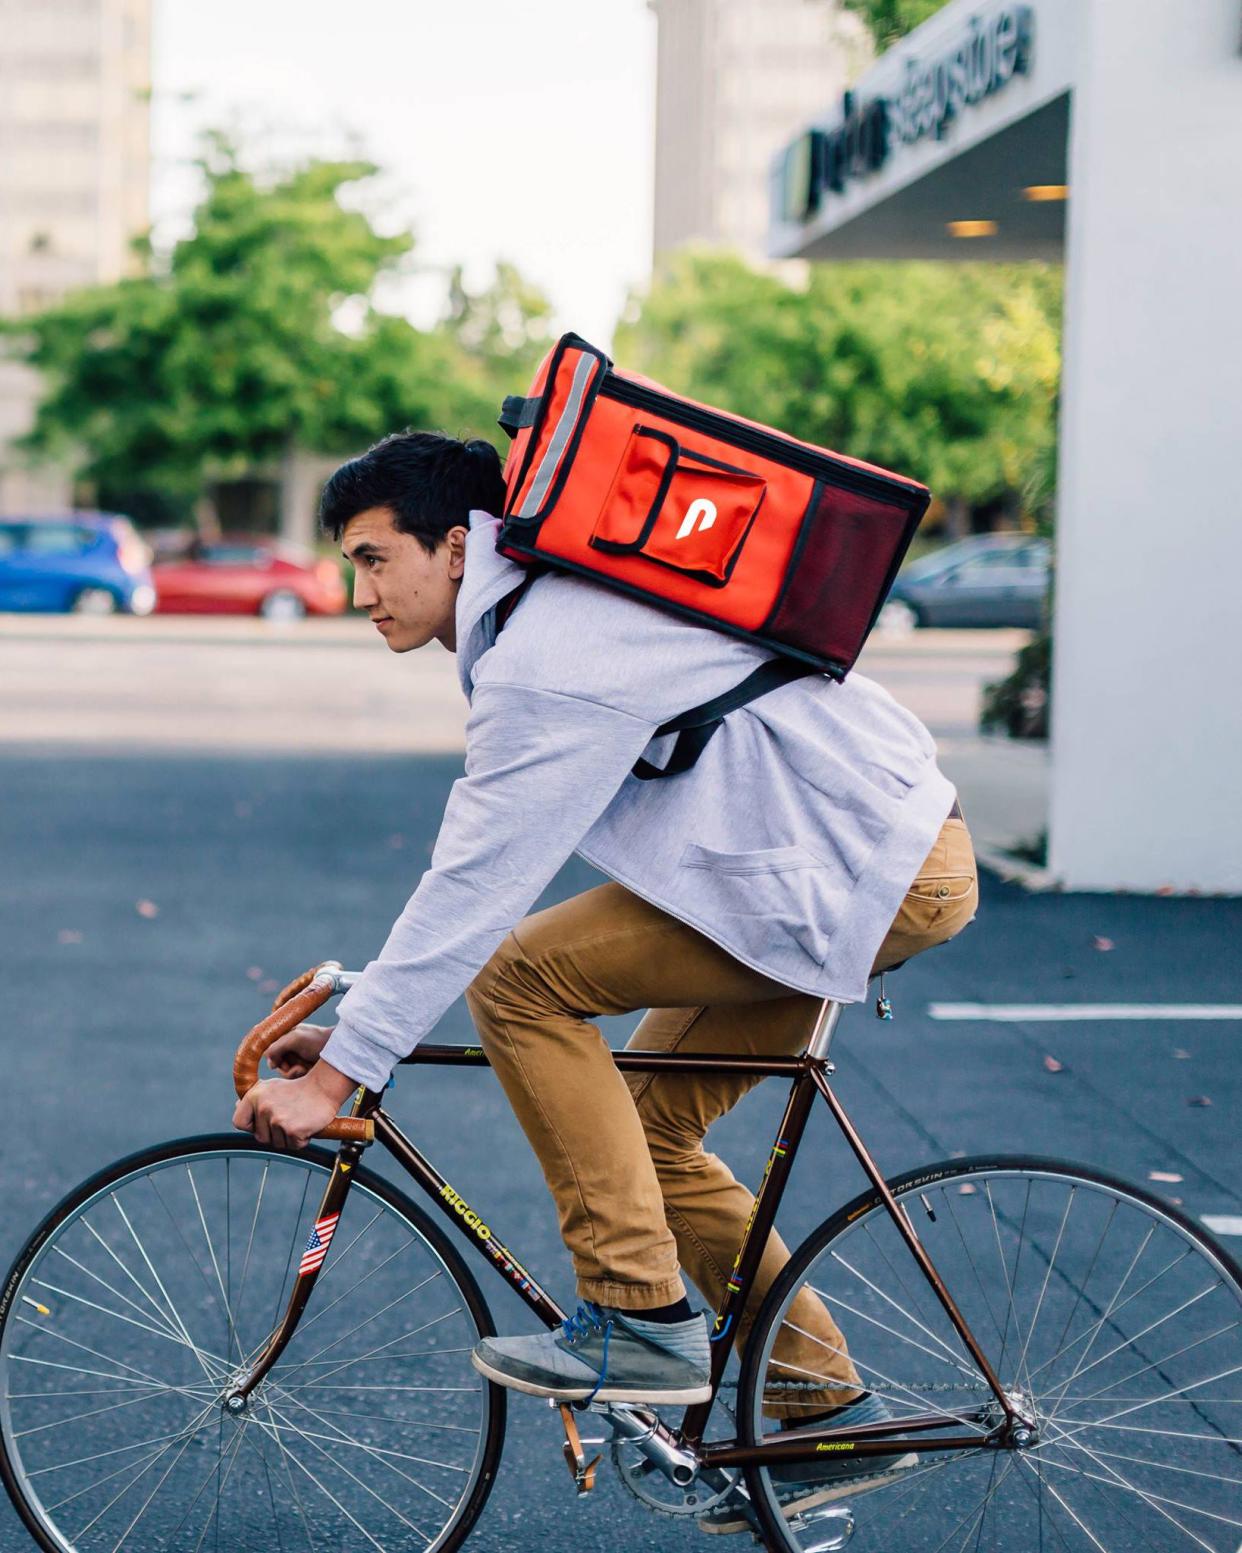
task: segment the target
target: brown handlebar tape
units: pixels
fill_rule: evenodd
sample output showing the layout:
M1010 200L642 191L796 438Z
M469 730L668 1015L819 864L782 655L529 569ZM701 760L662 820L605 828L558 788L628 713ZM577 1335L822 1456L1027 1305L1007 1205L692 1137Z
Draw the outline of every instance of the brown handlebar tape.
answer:
M309 986L317 973L317 967L312 967L293 980L280 991L274 1000L272 1006L273 1013L295 995Z
M315 982L316 970L311 969L289 986L295 987L302 982L302 990L277 1001L275 1010L250 1030L239 1046L235 1055L233 1074L237 1095L242 1098L258 1082L260 1061L267 1050L277 1039L298 1025L333 995L333 984L326 978L321 982ZM341 1141L372 1142L374 1137L374 1121L355 1117L337 1117L316 1135L320 1138Z

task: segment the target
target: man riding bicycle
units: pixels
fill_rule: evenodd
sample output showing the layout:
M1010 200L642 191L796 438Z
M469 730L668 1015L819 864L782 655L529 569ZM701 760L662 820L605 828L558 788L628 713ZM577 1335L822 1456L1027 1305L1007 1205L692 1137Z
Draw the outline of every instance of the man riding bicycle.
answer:
M925 727L865 675L801 677L730 713L693 768L667 781L637 781L630 770L641 757L661 765L671 737L652 739L662 722L737 685L770 654L758 645L686 621L585 578L541 572L502 620L497 617L527 574L494 548L505 488L494 448L428 433L398 433L340 467L325 486L320 518L356 569L354 600L398 654L439 641L452 652L470 705L464 775L451 790L431 862L377 957L341 1002L334 1031L300 1027L271 1049L284 1078L259 1084L239 1103L234 1121L263 1141L300 1149L359 1085L382 1090L397 1063L464 993L483 1047L544 1170L584 1303L562 1332L480 1342L473 1363L495 1383L543 1397L689 1404L709 1397L709 1331L687 1302L683 1268L713 1307L721 1300L754 1198L702 1144L706 1130L758 1080L739 1074L619 1074L592 1017L647 1010L630 1044L651 1051L793 1054L804 1048L823 999L861 1001L870 975L952 937L974 917L978 890L970 836ZM806 1295L785 1360L823 1382L791 1422L868 1423L889 1417L881 1398L866 1393L827 1307ZM849 1491L900 1457L799 1467L790 1493ZM574 851L610 881L531 916L533 903ZM755 1280L751 1316L788 1257L773 1232ZM707 1530L740 1528L727 1514Z

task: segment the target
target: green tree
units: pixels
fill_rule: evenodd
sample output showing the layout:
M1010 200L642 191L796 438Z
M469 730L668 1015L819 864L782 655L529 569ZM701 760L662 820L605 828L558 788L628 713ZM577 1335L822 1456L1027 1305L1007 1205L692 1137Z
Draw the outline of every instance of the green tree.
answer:
M978 503L1019 492L1054 444L1061 276L1054 267L908 263L814 265L804 288L728 254L685 249L673 257L646 296L633 298L616 342L619 359L683 391L802 438L918 477L943 498Z
M153 492L165 509L187 510L206 482L238 478L298 446L332 453L352 451L407 423L442 427L470 435L492 435L502 392L524 382L525 357L506 375L502 370L508 330L546 314L546 304L507 269L496 286L507 306L487 291L470 300L476 311L492 306L499 327L470 349L454 319L425 332L374 306L377 282L399 271L414 248L410 234L382 235L363 212L341 203L341 191L375 174L370 163L314 161L271 180L245 170L233 146L213 136L201 160L206 187L190 233L144 275L70 294L52 310L6 325L18 354L42 372L45 390L26 448L33 454L68 459L96 488Z
M874 37L878 49L886 49L941 9L946 0L844 0L845 7L861 16L868 25Z

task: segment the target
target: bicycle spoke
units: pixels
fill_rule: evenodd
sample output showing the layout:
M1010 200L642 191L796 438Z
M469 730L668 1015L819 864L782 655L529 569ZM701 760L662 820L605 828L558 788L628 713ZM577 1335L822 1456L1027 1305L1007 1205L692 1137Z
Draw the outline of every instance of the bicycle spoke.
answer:
M1089 1329L1090 1339L1087 1347L1079 1358L1075 1370L1068 1378L1066 1384L1072 1384L1079 1372L1079 1367L1086 1363L1100 1331L1111 1318L1115 1309L1125 1308L1117 1305L1121 1295L1133 1272L1155 1233L1156 1225L1151 1225L1142 1240L1104 1312ZM1154 1281L1158 1280L1162 1274L1157 1274ZM1078 1339L1071 1347L1076 1346Z
M169 1314L177 1328L181 1331L188 1346L192 1348L197 1358L199 1352L190 1335L188 1328L176 1308L150 1258L143 1243L137 1234L118 1196L113 1196L112 1202L140 1254L164 1300ZM200 1357L199 1361L210 1380L210 1375Z
M326 1439L331 1443L356 1449L375 1459L397 1475L448 1509L454 1509L453 1503L401 1470L390 1457L408 1461L414 1464L443 1468L444 1464L402 1452L377 1447L364 1441L354 1440L306 1402L297 1397L282 1393L283 1399L332 1431L330 1435L314 1435L289 1421L291 1427L298 1429L299 1434L308 1439Z
M271 1166L270 1160L265 1158L263 1162L263 1169L249 1231L236 1303L237 1310L241 1312L245 1310L244 1295L248 1276L255 1236Z
M194 1553L199 1553L214 1520L217 1530L217 1546L218 1542L221 1497L239 1455L245 1432L239 1428L235 1439L228 1449L228 1463L222 1476L218 1473L219 1463L218 1458L215 1501L213 1511L209 1514L195 1546ZM115 1548L111 1553L118 1553Z
M986 1382L975 1367L966 1363L952 1347L844 1258L834 1251L833 1258L901 1316L907 1320L942 1350L944 1362L948 1362L969 1378L986 1386ZM823 1298L828 1298L817 1290L813 1290ZM932 1350L924 1348L925 1352L932 1353ZM917 1348L925 1345L914 1343ZM906 1337L906 1341L914 1341Z
M996 1332L997 1338L1003 1340L1003 1329L981 1277L976 1259L967 1246L966 1240L961 1228L961 1224L953 1204L953 1198L943 1185L940 1189L940 1194L975 1281Z
M432 1540L423 1529L384 1499L382 1495L354 1473L334 1456L317 1444L315 1438L285 1418L283 1414L269 1403L269 1411L284 1420L285 1425L301 1439L308 1441L314 1449L359 1486L405 1525L419 1534L430 1544ZM391 1470L451 1510L452 1505L396 1468L391 1463L383 1462ZM342 1435L338 1437L327 1436L333 1443L357 1445L369 1455L375 1456L374 1450Z
M171 1394L176 1394L172 1387L155 1394L149 1391L130 1398L68 1417L15 1432L14 1439L29 1438L37 1434L60 1428L119 1409L131 1407L139 1403L160 1400Z
M132 1271L126 1265L114 1250L83 1214L79 1221L143 1295L147 1300L161 1322L168 1321L172 1329L180 1332L185 1341L190 1344L189 1334L182 1329L176 1320L175 1315L159 1304Z
M188 1427L171 1435L163 1447L147 1460L115 1496L89 1521L78 1532L74 1542L80 1541L93 1526L97 1524L108 1511L165 1455L182 1436L186 1436L185 1445L197 1431L197 1427ZM110 1455L116 1453L109 1451L101 1454ZM94 1457L83 1460L100 1459ZM200 1417L204 1417L207 1410Z
M135 1379L130 1376L120 1375L42 1359L33 1356L21 1354L9 1355L11 1361L58 1369L99 1378L108 1378L124 1384L134 1386L147 1385L161 1390L176 1389L167 1387L164 1383L149 1379ZM106 1356L99 1356L107 1361Z
M1162 1507L1171 1505L1234 1527L1242 1527L1241 1521L1142 1490L1131 1484L1112 1469L1106 1468L1110 1476L1104 1477L1047 1456L1042 1459L1050 1467L1079 1475L1086 1480L1122 1489L1145 1503L1207 1553L1216 1553L1213 1547Z
M301 1239L305 1241L305 1234L298 1235L303 1226L307 1198L311 1181L311 1174L307 1170L303 1186L301 1201L297 1214L292 1220L293 1229L289 1244L285 1269L277 1294L269 1329L275 1327L281 1312L287 1303L285 1292L293 1262L294 1256Z
M1228 1332L1238 1330L1240 1323L1234 1322L1155 1360L1117 1380L1111 1381L1095 1392L1082 1397L1068 1398L1063 1395L1058 1396L1054 1410L1049 1414L1050 1419L1058 1419L1066 1406L1080 1406L1092 1401L1104 1399L1111 1388L1121 1386L1167 1364L1173 1359L1179 1357ZM1123 1396L1112 1400L1134 1400L1128 1396Z
M93 1270L71 1255L58 1245L52 1245L52 1251L70 1264L87 1277L98 1284L144 1319L150 1320L151 1316L145 1309ZM179 1341L184 1341L179 1331L168 1322L158 1307L153 1307L156 1311L159 1326L170 1336Z
M31 1279L32 1286L43 1288L62 1297L139 1328L165 1340L170 1341L195 1353L220 1362L215 1355L188 1341L179 1334L129 1316L41 1279Z
M192 1168L187 1166L186 1171L198 1216L225 1311L229 1342L225 1346L236 1346L239 1360L244 1357L227 1291L221 1274L214 1243L210 1234ZM225 1243L227 1244L230 1231L226 1222L225 1231Z
M1005 1278L1005 1290L1007 1298L1007 1312L1005 1326L1002 1336L998 1362L1003 1367L1011 1320L1016 1333L1019 1327L1014 1295L1014 1281L1010 1276L1008 1265L1001 1240L1000 1227L989 1181L985 1188L994 1231L999 1263ZM1029 1209L1030 1186L1028 1182L1025 1207ZM1022 1239L1019 1235L1019 1258L1021 1254ZM1025 1223L1026 1209L1024 1208L1023 1223ZM1017 1269L1015 1264L1015 1278Z
M1059 1440L1072 1439L1085 1429L1101 1427L1119 1418L1168 1400L1187 1396L1191 1392L1242 1371L1242 1364L1231 1369L1190 1384L1175 1388L1157 1397L1142 1400L1108 1415L1103 1420L1077 1421L1072 1429L1067 1429L1059 1436Z
M350 1365L367 1362L389 1362L408 1359L472 1353L472 1346L454 1346L452 1347L419 1349L393 1354L376 1349L348 1361ZM294 1369L307 1369L331 1366L342 1367L339 1357L302 1361L281 1373L286 1376ZM399 1341L416 1333L401 1333Z
M1074 1203L1078 1187L1073 1187L1067 1198L1065 1210L1060 1223L1051 1255L1047 1262L1044 1278L1023 1346L1016 1365L1016 1373L1025 1373L1025 1363L1041 1312L1055 1263L1061 1247ZM1029 1374L1026 1381L1029 1387L1030 1379Z
M1062 1547L1069 1553L1075 1553L1053 1518L1044 1514L1043 1496L1044 1486L1042 1478L1037 1471L1031 1470L1031 1474L1035 1477L1038 1488L1033 1488L1024 1474L1024 1469L1031 1469L1030 1461L1025 1455L1018 1458L1018 1469L1014 1477L1029 1494L1034 1496L1039 1520L1040 1539L1039 1546L1042 1553L1043 1547L1043 1528L1046 1524L1051 1527Z
M966 1366L939 1353L846 1301L839 1294L831 1297L834 1307L843 1310L876 1327L904 1343L926 1354L938 1362L956 1369L973 1380L977 1380L982 1388L986 1389L986 1382L975 1372ZM813 1285L807 1286L827 1304L829 1298ZM791 1322L786 1322L788 1328L802 1332Z
M441 1432L463 1433L477 1436L481 1432L476 1428L470 1428L466 1426L432 1422L425 1420L404 1419L385 1414L365 1413L358 1413L340 1409L333 1409L320 1406L317 1410L325 1416L347 1418L360 1421L379 1421L395 1423L408 1428L426 1429Z
M346 1340L433 1281L440 1277L440 1271L436 1270L418 1283L398 1296L347 1331L315 1351L308 1359L297 1361L289 1367L289 1373L312 1363L322 1355ZM446 1316L457 1313L455 1311L445 1312Z
M116 1359L70 1337L56 1329L38 1325L19 1315L16 1319L19 1324L25 1325L44 1336L51 1337L83 1351L105 1363L115 1363L153 1385L160 1386L164 1384L145 1372L123 1361Z
M1095 1457L1121 1461L1153 1468L1160 1471L1205 1478L1215 1483L1242 1488L1242 1478L1231 1477L1223 1473L1184 1467L1152 1457L1142 1458L1105 1450L1098 1445L1090 1448L1090 1454Z
M332 1376L364 1358L371 1358L382 1353L394 1345L420 1333L460 1312L460 1307L455 1307L409 1331L401 1333L396 1337L383 1344L377 1346L358 1358L351 1358L339 1362L329 1361L336 1364L335 1369L328 1369L325 1374L316 1379L300 1382L304 1386L319 1386ZM308 1360L292 1366L286 1371L281 1372L286 1382L289 1375L300 1369L309 1367L316 1360ZM321 1354L335 1346L337 1342L344 1341L343 1337L317 1351ZM407 1296L403 1295L398 1299L393 1301L386 1309L391 1308ZM360 1324L354 1331L361 1330L369 1321ZM344 1335L352 1336L353 1332ZM376 1316L385 1313L381 1311Z

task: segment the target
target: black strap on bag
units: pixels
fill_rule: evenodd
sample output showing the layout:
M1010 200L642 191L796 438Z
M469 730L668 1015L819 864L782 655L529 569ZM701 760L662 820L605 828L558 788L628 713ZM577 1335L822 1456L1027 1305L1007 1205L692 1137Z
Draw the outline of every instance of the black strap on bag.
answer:
M510 438L514 438L519 430L532 426L536 420L542 401L540 397L526 397L511 395L504 399L498 423Z
M810 665L783 658L773 658L758 667L736 686L660 725L652 738L677 733L679 737L665 766L658 767L640 757L630 773L639 780L656 780L680 774L692 768L728 713L793 680L822 671ZM530 585L544 569L538 567L525 577L522 583L499 601L496 607L496 627L499 632Z
M734 688L674 718L657 728L653 738L678 733L679 737L665 766L658 767L641 758L635 763L631 774L641 780L654 780L681 774L693 766L728 713L795 679L821 671L809 665L784 658L774 658L761 665Z

